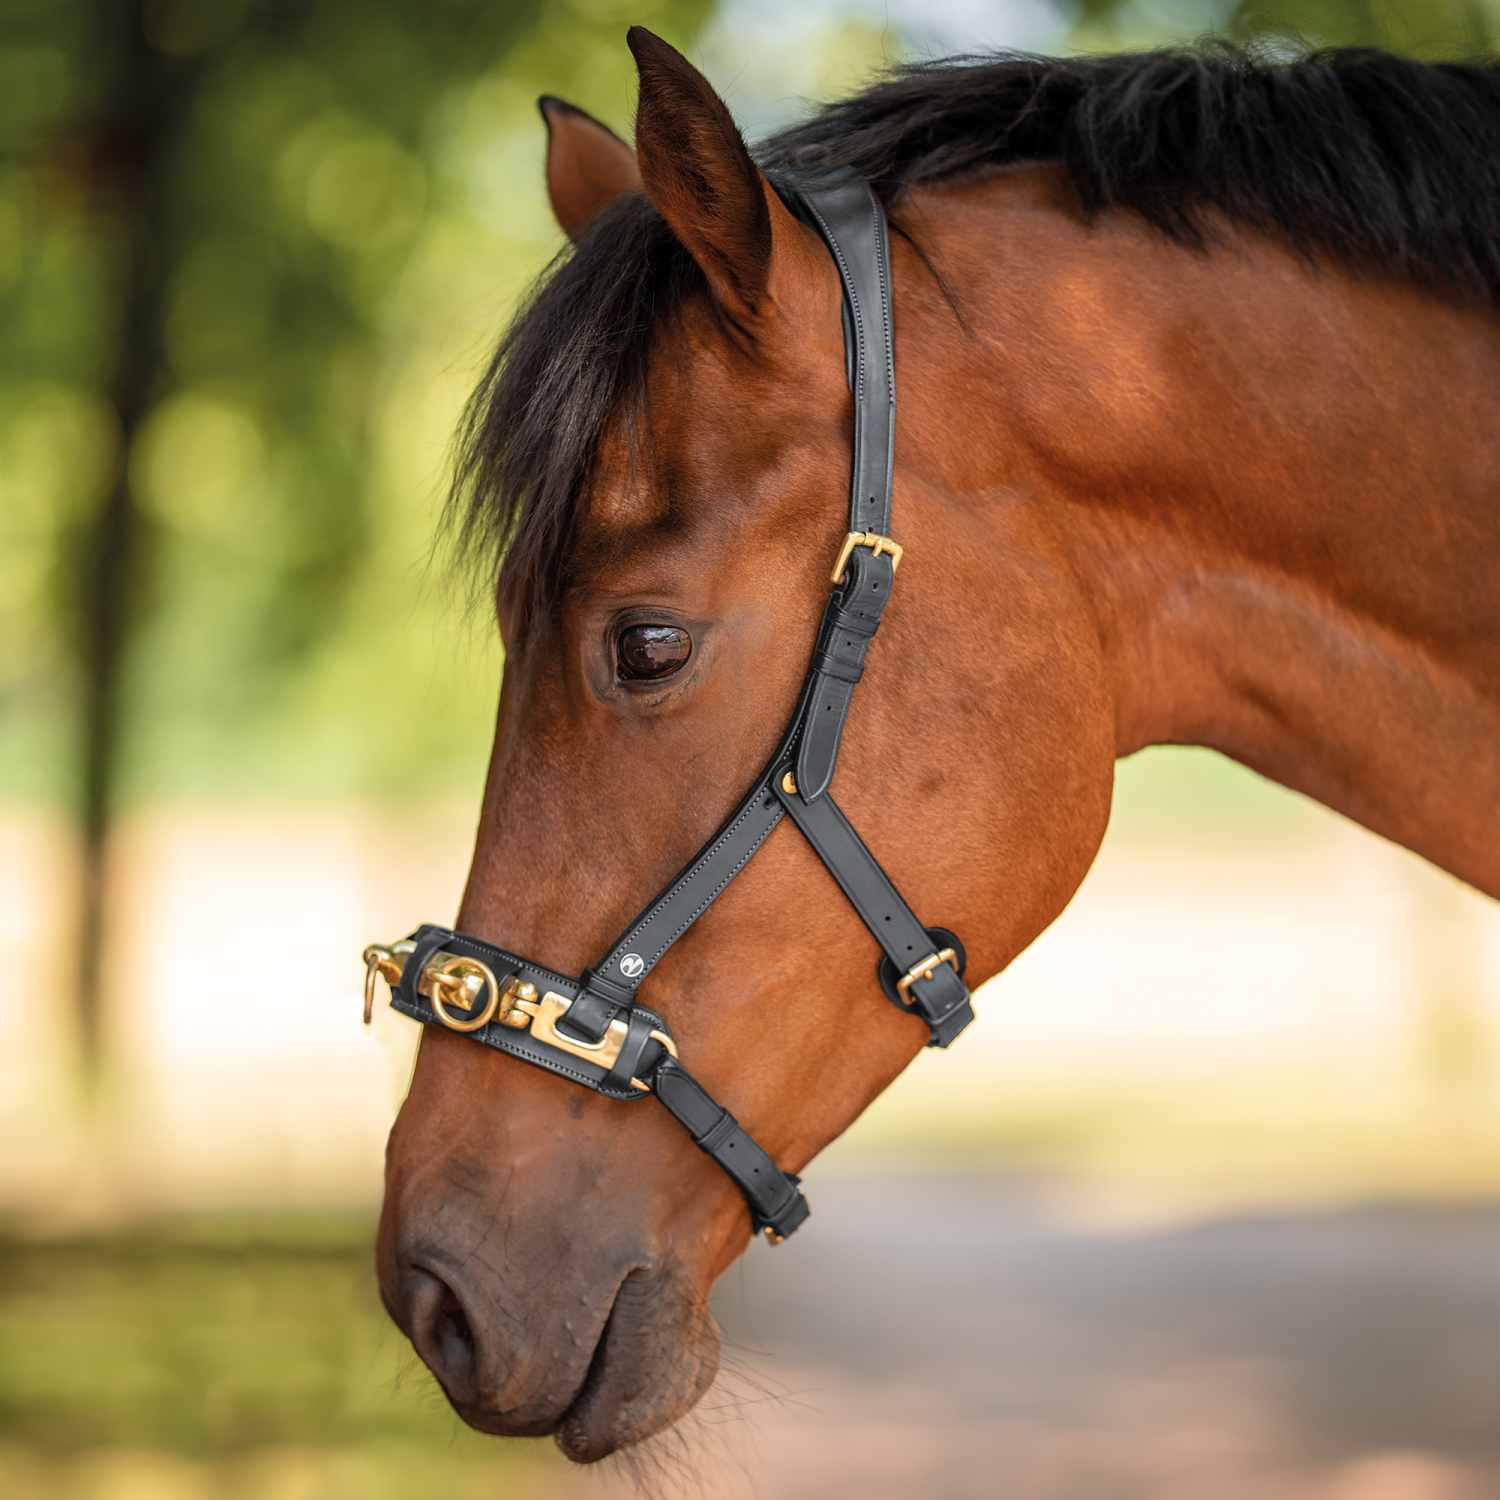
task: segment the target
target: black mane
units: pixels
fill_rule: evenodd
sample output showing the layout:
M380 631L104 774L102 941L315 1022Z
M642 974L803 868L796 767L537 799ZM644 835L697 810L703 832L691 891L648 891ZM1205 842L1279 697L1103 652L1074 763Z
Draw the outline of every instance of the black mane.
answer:
M1089 213L1130 209L1180 243L1204 245L1207 207L1282 237L1310 258L1326 257L1361 271L1397 275L1446 294L1500 300L1500 65L1490 62L1425 65L1372 51L1329 50L1278 63L1226 44L1188 50L1061 60L1012 55L904 65L870 88L771 138L755 153L763 166L848 165L860 171L892 210L912 186L1006 163L1062 161ZM544 607L555 597L577 495L605 424L616 409L641 409L652 328L703 283L697 269L643 194L631 192L604 213L578 246L559 255L509 329L465 411L449 513L464 551L504 562L503 590L525 606Z

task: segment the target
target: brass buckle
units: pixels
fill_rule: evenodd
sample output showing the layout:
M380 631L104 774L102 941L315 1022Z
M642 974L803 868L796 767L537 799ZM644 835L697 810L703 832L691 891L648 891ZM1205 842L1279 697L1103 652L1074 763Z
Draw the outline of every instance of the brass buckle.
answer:
M512 978L505 987L503 1008L499 1018L502 1025L516 1029L529 1027L533 1038L575 1057L592 1062L607 1069L614 1066L628 1034L628 1023L618 1018L611 1020L603 1037L592 1043L577 1040L558 1031L556 1024L574 1002L555 992L546 992L538 1001L535 986ZM653 1029L648 1036L658 1041L675 1058L679 1056L674 1041L659 1029ZM632 1087L649 1093L649 1085L632 1077Z
M559 1032L555 1024L571 1007L572 1001L558 993L549 991L538 1000L535 986L513 980L506 985L505 1009L500 1018L501 1024L516 1029L529 1027L532 1037L571 1055L607 1068L614 1065L628 1033L628 1023L617 1018L610 1022L603 1036L596 1042L580 1041Z
M897 569L904 554L904 549L889 538L873 532L850 532L846 537L829 579L835 586L844 582L846 566L856 546L870 546L877 557L883 552L891 554L893 574Z
M914 966L897 982L897 991L902 1003L909 1008L912 1004L910 996L910 986L918 980L930 978L934 970L943 962L948 962L958 971L956 949L946 948L922 960Z

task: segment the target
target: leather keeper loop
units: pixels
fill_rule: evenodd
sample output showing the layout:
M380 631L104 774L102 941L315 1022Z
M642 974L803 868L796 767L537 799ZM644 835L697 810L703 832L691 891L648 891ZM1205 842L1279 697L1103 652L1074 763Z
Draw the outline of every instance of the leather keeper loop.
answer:
M592 989L582 988L567 1012L556 1021L558 1030L584 1043L595 1044L602 1039L611 1021L623 1006Z
M852 686L860 681L864 672L864 661L852 664L828 653L822 653L813 665L813 670L823 675L836 679Z
M632 1087L631 1079L644 1076L647 1070L642 1067L642 1059L647 1049L655 1044L650 1035L655 1026L649 1014L638 1009L632 1009L629 1014L627 1036L615 1061L603 1082L603 1086L621 1092Z
M409 1005L420 1011L428 1011L436 1021L437 1013L425 996L419 994L418 985L422 973L430 959L446 945L455 935L451 930L424 923L413 935L414 947L404 966L399 987L400 996Z
M597 966L583 968L580 977L580 988L589 990L618 1006L630 1005L634 999L634 986L623 985L602 973Z
M702 1150L712 1156L737 1129L737 1123L731 1113L726 1108L717 1123L695 1142Z

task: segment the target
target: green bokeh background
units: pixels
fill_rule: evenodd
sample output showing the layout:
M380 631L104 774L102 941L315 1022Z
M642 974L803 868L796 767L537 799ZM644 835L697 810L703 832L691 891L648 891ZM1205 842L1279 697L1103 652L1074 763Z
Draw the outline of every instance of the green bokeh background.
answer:
M202 4L171 0L141 6L50 2L9 8L4 81L5 368L2 718L0 760L9 795L77 802L92 542L113 480L123 468L134 513L114 805L167 796L364 796L415 792L472 773L493 704L499 664L488 630L455 608L452 576L429 561L446 444L464 388L515 299L559 247L542 192L536 95L545 87L584 98L617 126L628 122L630 80L613 6L441 0L432 4ZM635 8L666 36L686 46L705 9L695 0L659 0ZM144 418L126 432L111 387L143 363ZM143 300L148 328L129 326Z

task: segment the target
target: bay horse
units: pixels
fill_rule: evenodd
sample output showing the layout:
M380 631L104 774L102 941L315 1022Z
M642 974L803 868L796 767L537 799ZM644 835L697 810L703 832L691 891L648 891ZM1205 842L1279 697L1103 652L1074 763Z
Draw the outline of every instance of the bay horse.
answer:
M1115 758L1163 742L1211 747L1500 895L1500 69L1331 50L1278 61L1225 47L1068 61L1005 56L909 66L750 151L710 84L669 45L631 29L640 93L633 150L578 108L544 98L549 196L570 243L501 342L462 428L453 513L464 546L487 565L506 653L498 725L460 929L574 975L721 824L776 746L798 697L844 526L853 423L839 275L823 241L784 205L765 173L816 164L860 173L889 213L897 391L894 495L904 561L846 728L834 783L839 801L917 914L964 934L970 983L998 973L1062 911L1088 870L1107 826ZM573 1460L593 1461L667 1427L705 1393L719 1364L707 1293L751 1235L746 1200L654 1100L631 1107L432 1024L390 1139L376 1262L385 1302L466 1422L493 1434L553 1435ZM874 983L877 947L797 829L785 821L646 979L647 997L701 1077L785 1172L797 1172L894 1080L927 1037ZM912 1266L911 1296L942 1267Z

